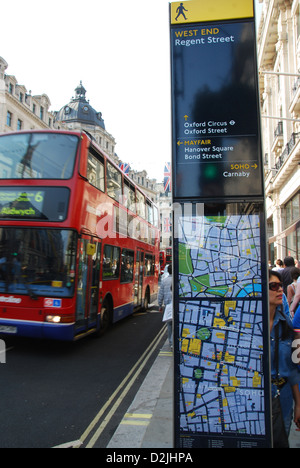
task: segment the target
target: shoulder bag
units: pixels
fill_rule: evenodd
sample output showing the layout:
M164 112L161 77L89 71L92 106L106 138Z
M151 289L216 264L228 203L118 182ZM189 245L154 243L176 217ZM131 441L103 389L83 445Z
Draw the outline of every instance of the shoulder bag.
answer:
M275 330L275 363L277 375L277 379L271 382L277 387L277 391L276 395L272 398L272 416L273 438L273 448L289 448L289 443L288 436L286 432L285 427L282 411L280 400L280 390L282 389L286 382L283 383L280 379L279 374L279 324L277 324Z

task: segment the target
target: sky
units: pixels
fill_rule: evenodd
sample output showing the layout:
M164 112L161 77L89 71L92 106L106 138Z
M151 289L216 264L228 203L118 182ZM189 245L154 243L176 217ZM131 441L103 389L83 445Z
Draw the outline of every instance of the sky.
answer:
M164 162L171 161L171 101L170 78L169 15L169 0L153 0L149 1L135 0L52 0L47 2L39 0L15 0L1 4L0 55L8 64L7 74L14 75L19 83L34 95L47 94L51 102L50 110L57 111L67 104L75 94L75 88L82 82L87 92L86 97L97 112L102 112L106 129L116 140L116 152L122 161L130 164L133 169L139 171L145 169L149 177L163 181Z

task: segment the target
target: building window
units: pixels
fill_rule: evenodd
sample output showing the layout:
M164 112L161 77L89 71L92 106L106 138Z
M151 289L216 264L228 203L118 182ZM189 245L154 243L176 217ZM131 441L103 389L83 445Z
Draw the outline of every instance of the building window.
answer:
M286 211L285 209L286 215L286 226L289 226L292 222L292 205L293 204L289 203L286 206Z
M43 120L44 118L44 109L41 105L40 110L40 119Z
M11 82L10 84L9 82L9 93L12 95L14 91L14 87Z
M7 111L7 123L6 121L7 126L11 127L12 125L12 113L9 111Z
M295 230L294 232L287 236L286 240L287 254L289 256L295 257L296 259L297 253L297 233Z
M36 114L36 104L33 103L33 113Z
M19 97L19 102L22 103L23 103L24 96L23 93L20 92Z
M292 213L293 221L297 221L300 217L299 206L299 195L297 195L292 201Z
M23 124L23 123L19 118L17 121L17 129L18 131L22 130Z
M299 197L299 193L291 199L285 206L285 220L286 228L300 219L300 212L299 201L300 203Z

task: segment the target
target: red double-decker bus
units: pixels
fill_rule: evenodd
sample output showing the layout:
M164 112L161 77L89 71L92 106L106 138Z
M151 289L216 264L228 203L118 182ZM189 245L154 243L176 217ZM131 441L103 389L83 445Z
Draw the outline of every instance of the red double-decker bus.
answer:
M159 255L160 261L160 273L161 275L165 272L164 271L166 264L165 255L165 251L160 251Z
M159 252L160 264L160 271L161 275L164 273L165 269L166 266L172 263L172 248L167 248L165 251L163 250Z
M147 307L157 296L159 268L159 219L157 207L145 195L110 159L96 144L88 134L58 131L30 131L0 135L0 333L51 339L74 340L91 333L105 331L109 325L133 313L136 308Z
M166 264L171 264L172 262L172 248L167 248L166 251Z

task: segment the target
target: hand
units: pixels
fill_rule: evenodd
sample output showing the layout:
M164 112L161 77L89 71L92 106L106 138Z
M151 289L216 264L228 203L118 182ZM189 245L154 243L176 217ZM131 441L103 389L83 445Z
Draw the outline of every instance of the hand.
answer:
M297 431L300 431L300 406L296 405L295 407L294 414L294 421L297 427Z

